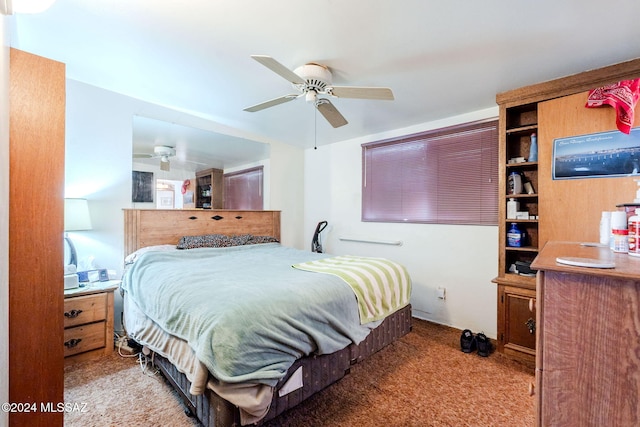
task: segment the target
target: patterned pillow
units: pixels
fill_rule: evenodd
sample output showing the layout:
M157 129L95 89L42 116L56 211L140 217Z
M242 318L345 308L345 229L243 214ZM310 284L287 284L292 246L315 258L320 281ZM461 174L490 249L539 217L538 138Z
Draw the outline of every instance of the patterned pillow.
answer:
M225 247L245 245L250 244L265 243L278 242L278 240L270 236L254 236L250 234L243 235L227 236L219 234L209 234L211 235L187 236L183 236L176 247L179 249L190 249L208 247Z
M251 236L250 234L250 237L247 243L248 244L252 244L271 243L279 243L279 240L274 237L270 236Z
M177 246L176 245L177 249L190 249L204 247L226 247L231 246L230 242L229 237L219 234L211 234L209 235L187 236L183 236L180 240Z

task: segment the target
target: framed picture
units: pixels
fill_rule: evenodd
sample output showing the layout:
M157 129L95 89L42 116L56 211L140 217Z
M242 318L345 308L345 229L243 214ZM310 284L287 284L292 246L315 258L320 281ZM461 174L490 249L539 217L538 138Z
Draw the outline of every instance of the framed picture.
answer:
M556 180L568 179L608 177L638 175L640 171L640 128L634 128L628 135L618 131L612 131L555 139L553 145L552 179Z
M133 171L132 174L132 202L137 203L152 203L154 190L153 179L153 172Z

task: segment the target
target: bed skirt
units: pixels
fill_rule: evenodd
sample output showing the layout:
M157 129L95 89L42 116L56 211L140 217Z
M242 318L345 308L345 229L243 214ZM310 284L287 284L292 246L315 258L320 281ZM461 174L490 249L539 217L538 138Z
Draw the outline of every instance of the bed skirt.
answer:
M274 418L342 378L349 373L351 367L411 331L411 306L407 305L389 316L358 345L353 344L339 351L325 355L313 355L297 360L288 370L286 376L279 381L275 388L271 405L267 415L257 424L259 425ZM241 425L239 411L237 407L225 400L209 389L202 395L194 396L189 393L190 383L186 376L180 372L166 359L156 354L153 361L171 385L176 389L192 416L196 416L204 427L235 427ZM302 367L302 387L281 396L279 390L300 367Z

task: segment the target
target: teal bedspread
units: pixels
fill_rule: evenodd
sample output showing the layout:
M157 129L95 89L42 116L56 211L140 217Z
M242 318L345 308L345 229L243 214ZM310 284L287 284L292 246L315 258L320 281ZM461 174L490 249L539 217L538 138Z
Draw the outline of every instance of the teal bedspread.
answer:
M126 271L122 286L128 294L151 319L168 332L187 341L197 356L217 379L227 382L256 382L274 386L296 359L314 352L321 354L332 353L350 344L362 341L376 324L360 324L357 301L351 288L338 277L326 274L315 274L295 269L292 265L329 257L329 255L308 252L282 246L276 243L224 248L204 248L179 251L146 252Z

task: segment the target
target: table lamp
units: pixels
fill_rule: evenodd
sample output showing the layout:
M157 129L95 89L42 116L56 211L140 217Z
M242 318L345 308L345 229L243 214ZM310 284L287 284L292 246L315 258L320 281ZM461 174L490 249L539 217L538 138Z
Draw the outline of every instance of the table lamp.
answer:
M74 198L64 198L64 222L65 240L69 246L70 254L69 264L72 264L77 267L77 252L71 240L66 232L73 231L78 231L91 230L92 226L89 211L88 203L86 199Z

